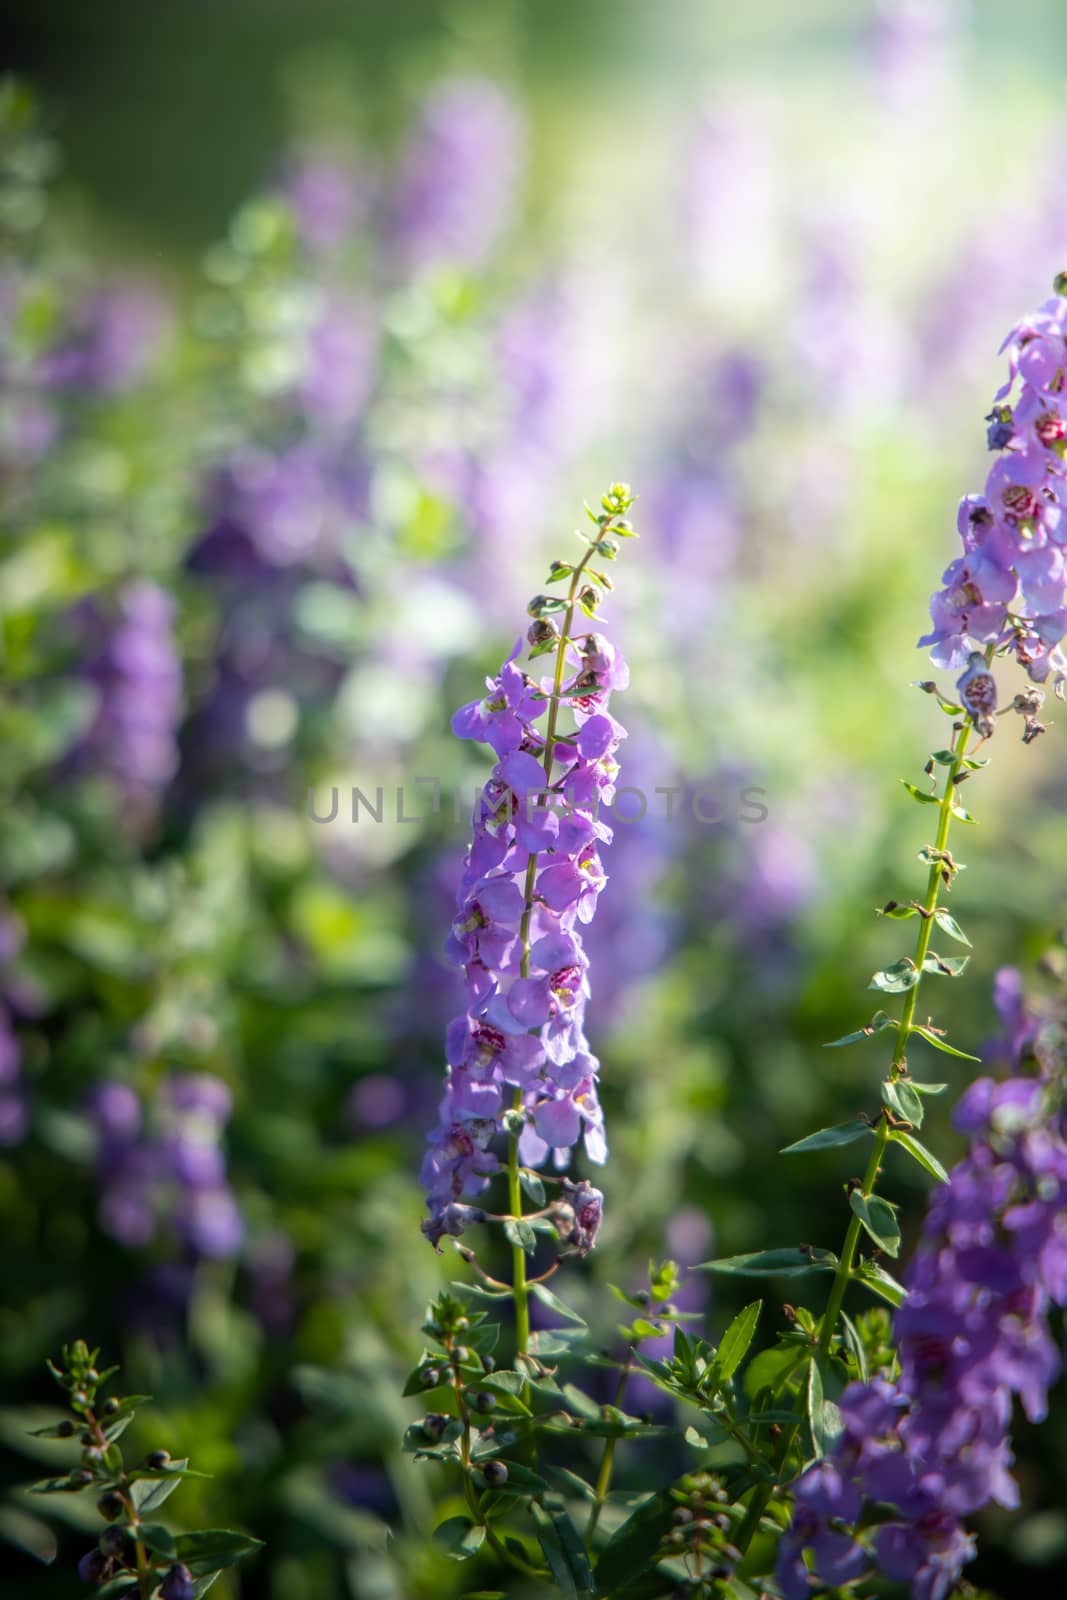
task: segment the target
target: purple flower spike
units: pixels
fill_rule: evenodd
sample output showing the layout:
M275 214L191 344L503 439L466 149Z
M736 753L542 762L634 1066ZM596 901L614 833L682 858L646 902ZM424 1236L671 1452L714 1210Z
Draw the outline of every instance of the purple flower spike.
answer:
M997 975L996 999L1007 1029L1006 1047L1015 1076L971 1084L956 1110L955 1125L971 1139L968 1152L932 1194L919 1245L906 1277L907 1297L894 1316L901 1376L893 1385L881 1378L848 1387L838 1400L844 1431L836 1452L798 1479L793 1523L779 1546L778 1579L787 1600L809 1594L812 1572L825 1584L840 1583L875 1564L882 1576L908 1585L918 1600L947 1600L976 1547L962 1520L993 1502L1008 1509L1018 1504L1009 1428L1016 1399L1031 1422L1045 1417L1049 1388L1059 1374L1062 1359L1048 1327L1051 1309L1067 1305L1067 1102L1063 1034L1056 1028L1045 1047L1041 1021L1023 1003L1018 975L1006 969ZM883 1507L871 1550L852 1540L858 1563L831 1541L841 1536L838 1521L855 1526L862 1500ZM1023 1076L1018 1071L1031 1052L1043 1075Z
M965 667L989 645L1013 653L1035 683L1052 678L1059 693L1067 679L1067 558L1065 441L1067 437L1067 298L1059 278L1056 291L1034 314L1017 325L1003 342L1011 370L987 419L989 448L996 453L983 496L965 496L957 521L965 554L951 563L931 604L932 630L918 642L931 648L933 662L944 669ZM981 728L986 737L994 726L987 713Z
M612 837L598 810L615 793L616 751L626 732L608 711L612 689L625 687L629 675L620 651L598 632L577 632L578 607L572 604L568 614L561 695L555 702L553 673L536 682L517 666L518 644L487 687L488 694L457 711L452 724L456 736L489 744L498 760L474 807L473 841L466 858L448 952L467 980L468 1007L447 1030L448 1080L422 1171L430 1212L423 1231L436 1246L445 1233L458 1234L476 1214L468 1202L483 1190L501 1163L491 1147L506 1133L519 1131L519 1154L525 1165L567 1168L573 1147L581 1140L588 1159L601 1164L608 1154L596 1085L598 1066L584 1034L584 1012L591 988L580 928L591 920L606 879L597 848ZM560 1234L579 1255L591 1248L601 1219L601 1192L583 1183L567 1186ZM617 523L630 499L624 487L616 486L605 499L598 539Z

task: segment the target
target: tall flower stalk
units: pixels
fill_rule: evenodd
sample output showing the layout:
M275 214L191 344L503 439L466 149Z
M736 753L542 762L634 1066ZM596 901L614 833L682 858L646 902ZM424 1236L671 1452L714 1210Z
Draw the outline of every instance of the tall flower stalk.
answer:
M606 879L598 850L612 835L599 810L614 797L617 746L626 733L607 710L612 690L625 687L629 676L619 651L597 630L575 631L581 615L595 623L611 580L598 563L616 559L620 538L633 534L625 515L633 500L626 485L616 484L604 495L579 561L553 561L549 582L567 584L564 595L538 594L528 605L530 658L551 657L552 675L536 682L517 666L518 644L488 686L488 695L463 707L452 720L456 735L489 743L499 759L478 798L448 951L467 979L468 1007L447 1032L448 1079L423 1170L431 1214L424 1230L433 1243L489 1215L471 1203L502 1165L491 1146L503 1135L509 1211L502 1220L512 1249L517 1343L523 1355L530 1339L525 1255L535 1247L535 1229L522 1216L523 1187L538 1200L537 1220L554 1228L577 1253L585 1254L599 1226L601 1197L588 1183L563 1183L562 1199L546 1209L542 1181L532 1174L550 1158L558 1173L569 1165L571 1148L582 1138L589 1159L602 1163L607 1151L596 1087L598 1065L583 1034L589 970L579 929L591 919Z
M939 1051L976 1061L950 1045L932 1019L917 1022L919 991L925 976L960 976L969 957L938 955L931 947L934 928L969 948L969 938L939 901L961 868L948 847L952 821L974 822L958 791L987 762L976 754L1008 711L1020 714L1027 745L1042 733L1040 683L1051 676L1061 696L1065 677L1067 534L1063 513L1067 443L1067 281L1061 275L1052 298L1008 335L1010 373L989 416L988 446L997 453L983 495L964 498L958 520L965 553L950 565L931 606L934 628L924 639L939 666L964 667L951 700L931 681L920 685L954 721L950 746L931 755L925 775L945 771L940 793L905 782L915 802L938 809L936 836L919 854L928 869L925 898L882 907L888 919L919 918L915 950L873 975L872 989L903 998L899 1018L879 1010L865 1027L834 1043L841 1046L896 1030L878 1115L824 1129L788 1148L793 1152L832 1148L874 1135L874 1145L862 1179L846 1186L852 1213L839 1258L804 1247L811 1270L833 1273L826 1311L806 1332L806 1431L799 1421L786 1430L773 1473L753 1493L736 1542L746 1552L775 1493L801 1470L792 1527L779 1546L778 1580L786 1600L803 1600L815 1581L836 1585L858 1577L869 1560L855 1532L865 1497L895 1509L875 1540L878 1565L886 1576L909 1581L918 1600L947 1596L974 1547L959 1518L992 1498L1013 1504L1004 1436L1013 1390L1022 1394L1030 1415L1040 1415L1049 1372L1040 1317L1004 1262L992 1259L997 1225L1010 1231L1027 1206L1014 1179L991 1206L974 1207L975 1176L965 1162L950 1175L917 1138L925 1097L946 1087L913 1079L906 1052L916 1036ZM876 1191L889 1144L896 1143L942 1184L927 1220L928 1245L900 1285L877 1258L899 1255L901 1236L895 1207ZM898 1384L871 1379L863 1340L843 1312L847 1288L857 1281L896 1307L902 1376ZM997 1139L1000 1111L1017 1118L1019 1095L975 1086L961 1108L959 1125L979 1136L969 1161L983 1173L999 1159L1016 1173L1046 1156L1012 1156ZM1000 1307L1019 1348L965 1383L956 1410L924 1421L923 1408L946 1384L961 1349L987 1352ZM1032 682L1003 707L992 667L996 657L1014 654ZM1027 1091L1028 1128L1040 1125L1041 1097ZM1056 1261L1042 1304L1063 1294ZM840 1394L850 1361L865 1381ZM771 1271L783 1262L742 1257ZM1017 1364L1037 1361L1028 1381ZM865 1236L875 1251L858 1256Z

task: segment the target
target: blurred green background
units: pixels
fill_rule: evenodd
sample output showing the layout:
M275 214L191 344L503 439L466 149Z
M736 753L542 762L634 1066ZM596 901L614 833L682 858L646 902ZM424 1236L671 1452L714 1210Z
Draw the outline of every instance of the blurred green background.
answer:
M634 1285L651 1253L682 1260L841 1235L844 1156L780 1161L778 1147L875 1101L876 1055L820 1048L869 1017L868 975L905 948L873 908L918 891L926 815L903 794L948 727L910 683L930 670L914 644L954 542L955 501L981 486L999 340L1065 262L1067 198L1062 92L1067 20L1060 4L706 4L551 0L147 6L12 0L7 60L40 103L8 95L4 140L0 481L3 493L0 826L0 1173L3 1502L13 1595L70 1595L95 1516L67 1500L58 1522L29 1497L26 1428L49 1418L44 1356L83 1335L156 1400L138 1419L137 1446L165 1445L215 1475L167 1504L186 1525L226 1520L267 1540L267 1550L215 1592L276 1600L412 1600L463 1593L464 1577L427 1549L428 1529L456 1508L450 1483L398 1454L423 1303L460 1265L424 1245L416 1172L440 1083L441 1035L461 988L440 957L466 833L445 814L410 825L350 823L345 797L432 774L469 792L487 766L447 725L520 631L547 557L566 555L579 506L617 475L634 482L642 541L620 563L608 627L631 658L624 782L684 787L682 813L618 827L592 945L593 1005L611 1149L603 1242L565 1291L611 1337L607 1281ZM973 781L954 911L976 945L967 975L929 999L958 1044L975 1052L996 1032L990 982L1006 961L1029 970L1061 932L1067 843L1061 726L1028 749L1004 726L989 771ZM1024 1511L989 1515L975 1578L1005 1596L1058 1589L1067 1573L1067 1419L1061 1398L1048 1428L1018 1437ZM682 1446L619 1466L625 1484L691 1465ZM925 1190L904 1168L890 1176L913 1235ZM765 788L766 822L740 820L735 799L746 783ZM725 820L702 826L689 804L695 790L721 796ZM927 1140L947 1162L957 1151L945 1106ZM308 819L309 788L323 811L339 785L337 823ZM712 1331L741 1304L715 1289ZM765 1334L783 1323L771 1290ZM493 1587L488 1560L466 1586Z

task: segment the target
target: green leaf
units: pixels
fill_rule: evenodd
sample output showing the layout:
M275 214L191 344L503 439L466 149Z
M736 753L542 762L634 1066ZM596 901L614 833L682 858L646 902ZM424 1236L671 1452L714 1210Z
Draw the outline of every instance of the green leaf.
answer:
M540 1208L546 1205L546 1196L543 1182L536 1173L520 1170L519 1179L522 1190L534 1205Z
M673 1524L674 1501L664 1491L649 1496L615 1532L601 1554L597 1566L597 1581L602 1594L610 1594L646 1565Z
M833 1271L838 1262L834 1253L813 1247L810 1251L786 1247L747 1254L743 1254L699 1264L698 1270L706 1270L727 1276L752 1277L800 1277L813 1272Z
M901 993L911 989L919 980L919 974L914 962L909 957L903 957L892 965L875 973L869 984L870 988L889 993Z
M567 1305L550 1289L544 1284L537 1283L530 1286L530 1292L545 1306L567 1321L583 1328L588 1327L585 1319Z
M915 906L908 904L891 904L878 909L878 915L894 920L906 920L914 917L918 914Z
M563 1509L547 1509L534 1500L529 1506L536 1525L541 1548L558 1587L565 1600L580 1600L595 1593L595 1585L586 1550L568 1514Z
M141 1523L139 1530L140 1538L149 1550L166 1560L173 1561L176 1557L175 1539L170 1530L161 1524Z
M963 932L959 925L946 908L938 908L934 914L934 919L940 928L948 935L967 947L971 947L971 942Z
M899 1253L901 1238L899 1224L892 1204L879 1195L864 1196L858 1188L849 1194L850 1207L875 1243L894 1259Z
M900 1145L911 1155L914 1160L936 1179L941 1182L949 1182L949 1174L939 1160L923 1145L908 1132L898 1129L892 1129L889 1136L891 1141Z
M958 799L955 798L950 808L951 815L955 818L967 824L976 825L976 818L971 814L959 803Z
M946 1091L949 1086L947 1083L939 1083L923 1082L913 1079L908 1079L913 1087L920 1095L937 1096Z
M715 1366L722 1382L729 1380L737 1370L748 1351L754 1337L762 1307L762 1301L758 1300L747 1305L731 1322L723 1336L715 1356ZM681 1329L677 1329L676 1336L681 1334Z
M871 1134L872 1130L868 1124L854 1118L849 1121L826 1127L782 1149L779 1153L805 1153L838 1147L850 1144Z
M136 1594L139 1587L138 1579L134 1576L129 1574L120 1574L93 1591L94 1600L119 1600L119 1597Z
M78 1493L87 1487L91 1488L95 1486L72 1481L69 1474L49 1479L40 1480L30 1486L30 1492L38 1494L69 1493Z
M924 1114L922 1099L907 1079L898 1077L884 1080L881 1085L881 1097L885 1105L899 1117L916 1127L921 1126Z
M438 1551L450 1559L460 1561L468 1560L476 1555L485 1539L486 1529L484 1525L473 1523L465 1516L457 1516L448 1519L433 1530L432 1540Z
M914 784L902 779L900 781L912 797L922 804L933 805L941 805L940 796L921 789Z
M824 1048L835 1048L861 1041L889 1028L898 1026L897 1020L888 1016L884 1011L878 1010L868 1025L861 1029L826 1044Z
M187 1472L187 1459L173 1461L166 1469L137 1469L129 1474L131 1481L130 1493L139 1515L152 1511L164 1503L179 1485L183 1476L193 1476Z
M818 1353L809 1363L806 1391L807 1414L816 1456L822 1458L832 1454L844 1430L843 1420L838 1406L824 1394L824 1373L827 1369L825 1359Z
M913 1025L909 1032L919 1036L936 1049L944 1053L969 1061L980 1062L980 1057L964 1052L948 1044L939 1033L927 1027ZM939 1092L948 1086L940 1085L935 1088L927 1086L925 1093Z
M845 1330L845 1340L855 1359L860 1380L865 1383L869 1383L870 1379L869 1366L865 1347L857 1329L851 1318L842 1310L840 1314Z
M588 1501L595 1501L596 1497L593 1487L578 1475L567 1468L549 1463L544 1463L544 1469L550 1479L566 1491Z
M926 956L923 963L923 971L932 974L949 976L954 978L961 976L968 964L969 956L943 958L930 951Z
M769 1391L773 1395L779 1394L798 1367L808 1359L809 1350L806 1343L792 1339L759 1352L747 1366L744 1376L744 1391L752 1401L763 1391Z
M227 1530L201 1530L179 1535L175 1538L176 1560L187 1566L194 1577L205 1575L233 1565L263 1548L263 1541L238 1532Z
M851 1275L895 1308L903 1304L907 1297L907 1291L892 1275L877 1263L866 1261Z
M529 1222L524 1219L507 1218L502 1226L508 1242L514 1247L521 1248L526 1254L532 1254L536 1248L536 1235Z

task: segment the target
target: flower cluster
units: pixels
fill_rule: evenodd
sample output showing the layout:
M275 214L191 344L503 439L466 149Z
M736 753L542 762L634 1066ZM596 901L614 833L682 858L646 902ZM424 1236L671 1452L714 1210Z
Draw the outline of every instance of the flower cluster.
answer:
M1067 676L1067 657L1062 646L1067 629L1067 531L1064 457L1067 446L1067 316L1067 280L1057 279L1057 292L1012 330L1002 347L1009 354L1010 372L989 416L989 446L998 453L982 494L963 498L957 521L965 552L944 573L944 586L931 600L933 630L919 642L933 647L933 660L940 666L960 666L985 646L1011 650L1036 683L1052 675L1059 693Z
M237 1252L243 1237L243 1224L227 1179L220 1139L233 1107L226 1084L210 1074L175 1074L164 1080L157 1107L156 1125L146 1133L141 1103L131 1087L115 1081L103 1082L92 1094L87 1109L97 1138L96 1162L101 1188L99 1219L104 1230L127 1247L140 1248L152 1242L165 1219L170 1222L183 1245L195 1254L212 1258L230 1258Z
M850 1386L839 1402L845 1430L835 1455L810 1468L797 1483L794 1523L779 1547L779 1577L786 1600L802 1600L811 1593L811 1572L824 1584L846 1583L866 1568L868 1552L842 1525L855 1526L864 1499L894 1509L872 1537L879 1571L892 1580L910 1582L917 1600L940 1600L950 1592L975 1547L961 1520L992 1501L1009 1508L1018 1504L1010 1437L1013 1400L1018 1397L1030 1421L1041 1421L1061 1361L1047 1326L1050 1308L1067 1304L1067 1119L1057 1078L1016 1076L1000 1083L986 1077L972 1084L956 1111L956 1126L972 1140L967 1154L933 1195L919 1247L907 1276L907 1298L895 1316L900 1362L899 1381Z
M128 581L119 594L117 619L112 625L93 607L90 625L98 640L86 672L97 693L96 714L86 736L83 755L115 781L133 818L148 821L160 794L176 772L178 762L177 731L182 705L182 670L173 634L174 606L169 594L149 579Z
M627 687L628 671L619 649L598 631L572 632L577 609L594 618L605 578L588 565L592 556L613 560L631 498L625 485L614 485L607 495L581 563L553 563L551 580L571 582L568 601L540 595L530 602L532 655L553 653L556 674L536 682L517 665L518 643L482 698L463 707L452 720L456 735L490 744L498 759L478 800L448 948L451 960L466 974L468 1008L447 1029L448 1078L437 1127L431 1136L422 1174L432 1215L423 1228L435 1245L443 1233L459 1234L473 1216L463 1197L480 1191L500 1164L489 1146L498 1133L520 1127L519 1157L534 1168L550 1157L563 1169L580 1137L591 1161L604 1162L606 1145L597 1091L598 1063L584 1036L584 1011L589 994L588 963L579 929L592 920L606 878L598 850L613 836L598 810L613 799L618 766L615 755L625 731L609 712L611 691ZM584 1254L595 1232L585 1214L599 1223L599 1198L594 1190L577 1211L575 1247ZM561 732L557 720L564 705L572 712L573 730ZM552 617L564 613L562 632Z

